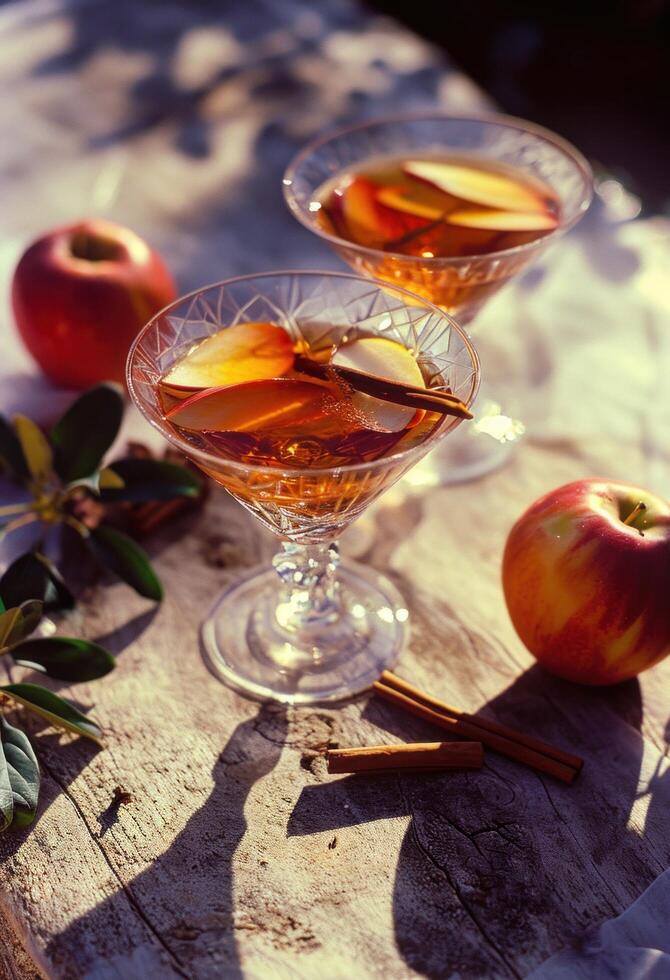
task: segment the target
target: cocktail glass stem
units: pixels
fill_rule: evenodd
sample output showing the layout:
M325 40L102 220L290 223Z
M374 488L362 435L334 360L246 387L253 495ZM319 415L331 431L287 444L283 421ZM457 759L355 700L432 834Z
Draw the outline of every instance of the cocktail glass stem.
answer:
M260 697L266 696L271 683L273 698L290 704L335 700L370 686L382 670L392 665L402 648L408 614L405 604L392 583L372 569L348 560L340 563L335 543L303 544L284 542L271 567L255 569L233 584L219 597L203 625L203 647L212 670L228 682ZM245 673L243 685L239 679L242 668Z
M336 625L342 614L342 610L337 573L339 554L335 542L304 544L285 541L273 560L273 566L280 580L279 601L276 607L275 616L279 628L294 645L307 649L313 647L313 658L316 663L321 659L320 651L315 645L317 639L323 636L323 631Z

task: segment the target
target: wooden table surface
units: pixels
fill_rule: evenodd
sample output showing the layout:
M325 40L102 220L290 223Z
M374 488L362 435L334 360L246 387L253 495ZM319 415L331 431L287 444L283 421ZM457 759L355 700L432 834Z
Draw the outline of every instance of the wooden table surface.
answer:
M592 227L547 257L543 279L515 286L491 306L487 322L513 327L487 337L494 376L522 361L532 381L530 436L506 468L479 482L418 493L400 485L379 502L346 537L342 549L392 576L411 610L411 637L397 672L466 709L479 710L585 755L585 772L571 788L490 754L482 772L329 778L317 749L330 739L346 745L434 738L435 729L369 697L336 709L260 706L226 689L208 671L198 651L198 624L219 589L273 551L273 540L233 501L217 490L200 514L182 519L149 545L168 594L159 609L136 597L122 584L100 585L63 625L63 632L98 639L120 656L115 673L96 684L54 687L88 708L109 733L104 751L29 723L44 773L39 818L29 831L0 837L0 976L148 980L168 978L290 978L521 977L595 924L625 909L668 864L670 853L670 774L665 758L669 662L616 689L589 690L553 679L536 666L512 632L499 582L501 549L512 521L537 495L562 482L596 473L660 485L668 464L657 418L639 409L660 388L669 357L663 330L669 311L653 312L651 283L658 258L645 250L643 228ZM254 35L248 9L271 11L259 4L230 4L232 28L211 5L164 5L153 29L138 15L133 44L123 40L134 8L128 2L97 6L98 20L78 13L40 15L40 5L25 4L34 21L31 51L21 49L25 20L6 22L2 71L21 81L18 95L36 114L19 133L61 148L67 129L70 174L33 158L30 185L17 184L25 202L48 192L49 218L37 199L22 226L17 202L10 204L7 271L26 237L70 210L80 188L93 188L92 206L141 229L148 221L186 288L234 272L289 264L338 264L283 212L277 180L291 149L322 125L347 113L371 114L399 101L464 107L474 90L412 37L339 1L318 7L285 5L286 22ZM10 411L28 399L45 414L66 396L45 388L13 346L1 408ZM611 408L611 391L592 367L616 371L607 354L635 343L640 367L631 383L636 405ZM574 276L588 267L587 253L619 263L616 276L591 263L588 288L575 289ZM75 118L58 114L78 85L84 94ZM358 64L345 81L336 69L344 55ZM588 303L607 309L605 333ZM114 804L116 786L133 794L128 804ZM183 55L186 44L201 52L196 66ZM197 86L198 100L173 99ZM622 255L636 262L622 273Z

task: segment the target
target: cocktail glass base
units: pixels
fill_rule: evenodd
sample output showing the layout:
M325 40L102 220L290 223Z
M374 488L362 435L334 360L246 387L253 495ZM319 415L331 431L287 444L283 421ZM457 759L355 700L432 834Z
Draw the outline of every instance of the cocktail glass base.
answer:
M368 567L349 561L342 561L336 572L336 600L328 615L296 630L292 626L290 612L283 608L284 593L275 570L267 567L253 569L243 579L235 581L219 596L202 626L202 637L205 659L213 673L228 685L257 700L272 700L289 704L311 704L341 700L357 694L371 686L383 670L392 667L401 652L407 631L408 611L400 594L389 580Z

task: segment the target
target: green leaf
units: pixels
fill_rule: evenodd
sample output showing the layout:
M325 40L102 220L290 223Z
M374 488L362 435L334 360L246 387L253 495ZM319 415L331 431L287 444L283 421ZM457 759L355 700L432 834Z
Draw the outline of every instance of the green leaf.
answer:
M31 475L35 480L43 480L49 477L53 468L53 453L48 441L41 429L30 419L22 415L16 415L13 420L15 430Z
M75 601L58 570L49 559L38 553L28 553L21 556L10 565L0 579L0 593L6 605L17 606L28 599L33 598L43 601L45 610L50 611L74 608Z
M78 478L72 481L67 485L66 490L69 493L80 488L88 489L92 493L99 497L101 489L108 487L114 489L120 489L124 485L122 480L111 468L107 467L100 470L96 470L88 476Z
M18 606L7 610L0 615L0 651L9 645L11 635L21 617L21 612Z
M19 665L41 670L50 677L73 682L90 681L106 675L115 668L115 659L103 646L84 640L58 636L54 637L29 639L12 648L11 655Z
M6 609L6 607L4 603L1 594L0 597L0 613L3 613Z
M22 683L0 686L0 691L49 722L55 726L83 736L102 745L102 731L96 723L78 710L74 705L45 688L34 684Z
M0 651L17 643L29 636L39 624L43 614L43 603L37 600L29 600L16 607L10 608L0 615Z
M56 450L55 459L56 472L66 484L88 477L98 469L105 454L116 438L121 424L124 408L122 389L117 384L107 383L92 388L77 399L51 431L51 441Z
M25 733L11 725L0 715L0 831L11 826L18 829L26 826L33 822L37 807L40 783L40 775L38 763L31 745Z
M20 442L14 430L4 417L0 415L0 458L4 463L9 475L22 483L26 482L30 475Z
M101 498L105 501L129 501L135 503L171 499L177 496L197 497L201 489L201 482L197 475L185 467L163 461L130 457L113 463L109 468L123 480L122 488L101 488Z
M155 601L160 601L163 597L163 589L145 551L127 535L109 526L102 524L91 530L90 536L86 540L100 561L141 595Z

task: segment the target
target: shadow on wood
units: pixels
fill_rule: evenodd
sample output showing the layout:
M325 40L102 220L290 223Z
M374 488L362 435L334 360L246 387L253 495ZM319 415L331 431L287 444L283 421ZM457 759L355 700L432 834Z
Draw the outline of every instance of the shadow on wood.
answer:
M113 976L159 978L200 976L198 959L211 964L210 947L215 946L220 975L230 978L241 977L234 927L233 864L236 849L246 831L245 802L254 784L273 769L280 755L287 728L286 712L276 706L261 706L257 714L236 727L213 768L213 791L182 829L170 847L131 882L118 881L118 890L52 940L47 952L63 976Z
M646 838L653 833L657 843L670 835L670 776L652 778L647 788L650 802L643 827L631 812L638 798L644 742L639 732L643 712L637 680L608 689L589 689L563 682L534 666L481 710L494 718L586 756L585 770L573 786L567 786L488 752L484 769L477 773L354 776L304 788L288 824L289 835L302 835L403 815L411 818L398 858L393 901L396 945L410 968L425 976L516 977L538 964L552 951L579 937L588 926L617 913L661 871ZM363 717L404 740L435 739L437 729L372 699Z
M159 609L159 605L154 605L148 609L134 617L127 622L105 634L95 637L94 641L108 649L116 657L133 643L151 624Z

